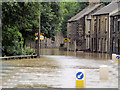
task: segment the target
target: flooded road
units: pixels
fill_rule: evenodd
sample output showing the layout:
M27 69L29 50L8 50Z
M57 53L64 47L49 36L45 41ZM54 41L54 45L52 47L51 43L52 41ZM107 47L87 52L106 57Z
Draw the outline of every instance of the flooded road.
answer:
M2 74L1 72L2 80L2 88L75 88L76 84L76 78L75 80L76 70L80 69L84 69L86 73L86 87L89 88L118 88L118 67L117 63L111 60L109 55L105 54L101 54L77 52L70 52L60 51L57 49L45 49L41 50L41 58L27 59L17 60L13 60L3 61L2 64ZM99 67L102 65L108 65L109 69L109 80L107 81L101 81L99 78Z

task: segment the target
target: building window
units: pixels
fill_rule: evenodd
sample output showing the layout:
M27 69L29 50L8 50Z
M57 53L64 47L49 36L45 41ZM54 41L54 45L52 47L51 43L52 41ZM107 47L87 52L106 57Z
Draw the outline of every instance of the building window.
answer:
M106 47L105 49L107 53L107 39L105 39Z
M116 28L115 27L116 22L115 24L115 17L114 19L114 27L113 25L114 29L114 33L115 31Z
M90 40L89 42L90 37L88 37L88 50L90 48L89 46Z
M118 39L118 52L120 55L120 39Z
M119 14L118 19L120 19L120 15Z
M113 39L113 54L115 51L115 39Z
M105 31L107 32L108 27L107 20L106 18L105 20Z
M86 46L87 48L85 49L88 49L88 38L86 38Z
M120 31L120 21L118 21L118 31Z
M100 40L100 39L98 39L98 49L100 52L100 45L101 47Z
M101 28L101 20L99 18L99 32Z
M96 29L97 25L96 18L94 21L94 31L96 31L97 27Z
M90 32L91 28L91 21L89 21L89 28L88 32Z

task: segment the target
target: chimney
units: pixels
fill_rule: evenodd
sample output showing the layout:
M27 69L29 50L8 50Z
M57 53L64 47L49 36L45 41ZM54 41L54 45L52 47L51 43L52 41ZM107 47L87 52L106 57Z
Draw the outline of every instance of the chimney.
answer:
M100 0L89 0L89 6L93 6L97 4L99 4Z

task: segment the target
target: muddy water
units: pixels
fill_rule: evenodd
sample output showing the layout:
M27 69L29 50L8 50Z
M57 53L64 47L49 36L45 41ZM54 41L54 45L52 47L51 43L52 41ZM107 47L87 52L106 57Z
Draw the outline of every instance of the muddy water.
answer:
M41 51L41 55L57 55L61 56L59 55L66 56L74 56L79 58L83 58L86 59L84 58L88 59L101 60L99 59L104 60L109 60L111 58L110 55L104 53L100 54L102 53L94 53L80 52L81 51L75 52L70 51L72 52L62 51L57 50L59 49L42 49Z
M84 69L86 73L86 87L89 88L117 88L118 86L118 68L117 63L111 60L110 61L110 56L106 54L97 54L78 52L68 52L60 51L57 49L45 49L41 50L41 57L39 60L38 58L32 59L13 60L11 60L2 62L3 66L2 75L1 73L2 79L2 87L5 88L7 87L12 88L16 87L19 88L60 88L75 88L75 78L76 70L80 69ZM109 80L107 81L101 81L99 78L99 67L102 65L108 65L109 69Z

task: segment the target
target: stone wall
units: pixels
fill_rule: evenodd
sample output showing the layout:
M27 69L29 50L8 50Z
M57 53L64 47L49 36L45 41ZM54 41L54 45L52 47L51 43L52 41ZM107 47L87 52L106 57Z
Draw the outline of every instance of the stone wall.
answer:
M85 18L84 17L82 18L81 19L77 21L77 27L76 38L76 42L77 50L85 50L86 48L85 34Z
M72 51L76 50L75 45L76 47L76 42L75 44L76 38L76 29L77 27L76 22L70 22L72 23L68 23L67 26L67 37L70 37L70 41L69 39L70 44L68 45L70 45L69 48L67 46L68 50L72 50Z
M69 50L74 51L78 50L82 50L85 49L85 39L84 35L85 37L85 32L84 28L85 24L84 21L84 17L79 20L74 22L72 22L68 23L67 26L67 31L68 35L67 33L68 37L70 37L70 43L69 46L70 44Z

